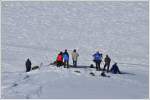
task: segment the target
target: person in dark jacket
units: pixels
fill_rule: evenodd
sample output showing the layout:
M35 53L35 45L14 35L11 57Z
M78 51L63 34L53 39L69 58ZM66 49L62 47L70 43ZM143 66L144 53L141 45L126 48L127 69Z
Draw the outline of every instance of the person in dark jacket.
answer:
M103 71L104 70L105 71L106 66L107 68L107 72L109 72L109 68L111 60L109 56L107 54L104 60L105 63Z
M28 59L30 58L28 58L25 64L26 66L26 72L29 72L31 69L31 65L32 65L30 60Z
M98 51L93 55L94 59L93 61L95 62L96 66L96 70L99 71L101 70L100 65L100 64L102 60L102 53L98 53L100 52Z
M63 65L63 54L64 53L60 52L57 57L56 61L57 67L59 67Z
M121 74L121 73L117 64L116 62L113 66L112 64L112 68L110 70L111 73L116 74Z
M69 55L67 51L67 49L65 49L65 52L63 54L64 64L64 68L70 68L69 67ZM67 66L68 67L66 67L66 66Z

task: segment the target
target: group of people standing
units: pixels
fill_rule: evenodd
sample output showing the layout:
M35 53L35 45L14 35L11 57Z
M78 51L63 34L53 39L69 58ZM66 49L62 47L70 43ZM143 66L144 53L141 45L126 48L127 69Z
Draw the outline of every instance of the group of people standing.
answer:
M93 54L93 58L94 58L93 60L96 66L96 70L98 71L102 70L103 71L111 72L115 74L118 73L120 73L119 69L117 65L117 63L113 64L111 70L110 67L111 58L107 55L106 56L104 59L104 66L103 70L100 66L102 62L103 58L103 54L98 51L97 52ZM63 66L64 64L64 68L69 68L69 52L68 54L67 50L66 48L64 52L61 51L57 56L56 62L55 62L57 66L58 67ZM72 55L73 67L77 67L77 60L79 56L79 55L76 50L77 49L74 49L71 54Z
M103 55L101 52L100 54L98 50L94 55L93 53L94 60L93 61L95 62L96 66L96 70L99 71L101 70L104 71L110 72L114 74L121 74L121 73L118 66L116 62L112 65L111 69L109 69L111 60L111 59L107 54L106 57L104 59L104 67L105 68L101 69L100 65L102 61L103 57ZM106 68L108 69L105 69Z
M95 62L96 66L96 70L99 71L103 69L100 67L100 66L102 62L103 56L103 54L101 52L100 54L98 50L94 55L93 53L94 60L93 61ZM107 54L105 58L104 57L104 62L105 62L103 70L105 71L106 66L107 68L107 72L109 72L109 69L111 60L109 56Z
M64 68L69 68L69 54L67 50L66 48L64 52L61 51L57 56L56 63L57 67L59 67L63 65L64 65ZM76 67L77 65L77 60L79 55L76 50L77 49L74 49L71 54L72 55L73 67Z
M96 66L96 70L98 71L102 70L103 71L111 72L115 74L119 73L119 74L121 73L117 65L117 63L113 64L111 69L109 69L111 60L111 59L107 54L106 57L104 59L104 66L103 70L100 66L102 62L103 58L103 54L98 51L97 52L93 54L93 58L94 58L93 60ZM56 67L64 66L64 68L68 68L70 67L69 62L69 54L67 50L66 48L64 52L60 51L60 52L57 56L56 61L53 63L58 66ZM73 67L77 67L77 62L79 55L77 51L75 50L77 49L74 49L71 54L73 63ZM29 72L31 69L31 61L28 59L27 58L26 65L26 72Z
M64 68L69 68L69 54L67 50L66 48L64 52L61 51L57 56L56 63L57 67L59 67L63 65L64 65ZM94 57L93 61L94 61L96 66L96 70L99 71L103 69L100 67L103 57L103 54L98 51L94 54L93 55L93 59ZM77 67L77 60L79 56L79 55L76 50L77 49L74 49L71 54L72 55L73 67ZM105 63L104 66L103 70L106 70L108 73L109 69L111 60L109 56L107 54L104 60ZM108 69L105 69L106 68Z

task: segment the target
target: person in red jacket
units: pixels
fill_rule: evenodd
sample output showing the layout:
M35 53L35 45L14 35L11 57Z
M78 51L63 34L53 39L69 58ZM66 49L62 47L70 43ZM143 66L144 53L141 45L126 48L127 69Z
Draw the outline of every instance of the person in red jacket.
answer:
M60 52L57 57L56 63L57 61L57 67L59 67L63 65L63 54L64 53Z

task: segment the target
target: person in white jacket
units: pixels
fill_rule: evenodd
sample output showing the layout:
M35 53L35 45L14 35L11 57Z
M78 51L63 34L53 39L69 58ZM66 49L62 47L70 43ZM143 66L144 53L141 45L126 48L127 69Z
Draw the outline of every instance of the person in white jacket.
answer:
M73 65L73 67L77 67L77 60L79 55L76 51L76 49L74 49L71 55L72 55Z

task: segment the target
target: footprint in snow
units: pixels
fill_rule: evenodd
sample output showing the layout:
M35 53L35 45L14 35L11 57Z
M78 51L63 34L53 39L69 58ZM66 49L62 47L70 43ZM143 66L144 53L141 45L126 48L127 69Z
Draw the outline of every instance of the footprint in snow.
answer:
M77 70L73 72L80 73L81 73L81 72Z
M15 83L11 86L14 87L19 86L17 85L19 84Z
M77 75L81 75L81 72L77 70L76 70L73 72Z
M22 79L26 80L25 79L29 78L29 75L27 75Z
M94 76L96 75L92 72L88 73L92 76Z

